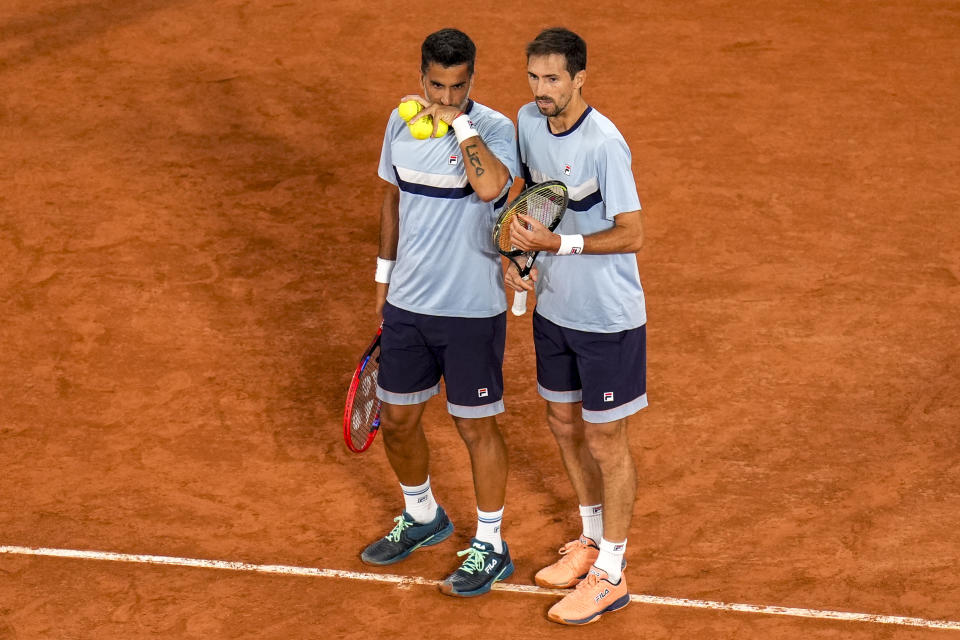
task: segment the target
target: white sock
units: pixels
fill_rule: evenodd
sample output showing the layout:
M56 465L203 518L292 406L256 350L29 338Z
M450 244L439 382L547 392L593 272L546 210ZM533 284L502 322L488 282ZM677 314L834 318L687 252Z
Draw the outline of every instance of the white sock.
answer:
M405 511L417 522L423 524L430 522L435 519L437 512L437 504L432 493L430 486L430 480L428 475L426 482L420 485L412 486L400 485L403 491L405 506Z
M618 584L622 575L622 564L627 541L617 542L612 542L604 538L602 538L599 544L599 554L594 566L606 572L611 583Z
M583 535L597 543L601 540L603 533L602 504L588 506L580 505L579 510L583 525Z
M475 536L478 540L492 544L496 553L503 553L503 544L500 532L504 510L502 506L498 511L488 512L477 509L478 519L477 531Z

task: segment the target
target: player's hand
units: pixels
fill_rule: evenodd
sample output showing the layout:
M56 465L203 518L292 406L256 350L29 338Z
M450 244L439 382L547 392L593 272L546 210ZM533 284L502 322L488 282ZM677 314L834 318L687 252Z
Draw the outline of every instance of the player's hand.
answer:
M376 313L378 318L382 319L382 314L387 295L389 285L385 283L378 283L376 285Z
M534 218L518 213L511 221L511 229L510 242L517 248L523 251L544 251L557 252L560 247L560 236L552 232Z
M538 271L536 267L532 268L529 275L529 279L524 279L520 277L518 272L512 265L508 265L504 275L504 282L507 287L516 291L525 290L529 292L534 292L534 283L538 278Z
M431 116L433 120L434 130L432 135L436 135L439 120L443 120L448 126L452 124L453 120L461 113L460 107L436 103L432 103L421 96L413 94L402 97L401 102L412 100L419 102L423 107L421 111L417 113L411 121L420 119L426 116Z

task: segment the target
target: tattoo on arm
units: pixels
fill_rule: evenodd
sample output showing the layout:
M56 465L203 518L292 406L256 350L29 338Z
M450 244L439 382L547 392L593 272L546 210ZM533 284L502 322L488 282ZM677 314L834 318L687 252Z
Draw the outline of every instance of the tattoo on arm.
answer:
M465 150L469 158L470 164L474 167L476 177L482 176L485 170L482 166L480 157L476 150L478 146L475 144L470 144L465 147Z

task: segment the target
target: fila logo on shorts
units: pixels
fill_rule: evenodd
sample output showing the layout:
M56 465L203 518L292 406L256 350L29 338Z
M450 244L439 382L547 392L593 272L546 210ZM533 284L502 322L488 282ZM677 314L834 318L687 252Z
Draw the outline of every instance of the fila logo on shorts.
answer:
M448 164L451 165L456 165L458 162L458 156L456 155L451 155L448 160Z
M613 402L614 400L614 393L612 392L604 392L603 397L603 401L606 402Z
M479 388L477 391L479 397L481 398L488 397L488 388Z

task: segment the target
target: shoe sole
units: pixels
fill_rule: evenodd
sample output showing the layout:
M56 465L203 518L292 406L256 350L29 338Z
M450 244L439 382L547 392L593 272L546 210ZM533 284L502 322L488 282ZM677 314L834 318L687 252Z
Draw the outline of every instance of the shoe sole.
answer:
M451 521L448 526L422 541L396 557L383 561L379 561L368 559L361 554L361 560L366 564L374 566L387 566L402 561L419 548L436 545L450 537L454 531L454 527Z
M496 577L479 589L464 592L458 591L449 583L445 581L440 583L439 590L446 595L457 597L474 597L488 593L491 589L494 583L507 579L514 573L514 566L512 562L506 565Z
M613 602L609 607L597 612L589 617L581 619L567 619L548 613L548 619L554 622L566 625L575 626L580 626L596 622L604 613L616 611L622 609L628 605L630 601L630 595L628 594Z

